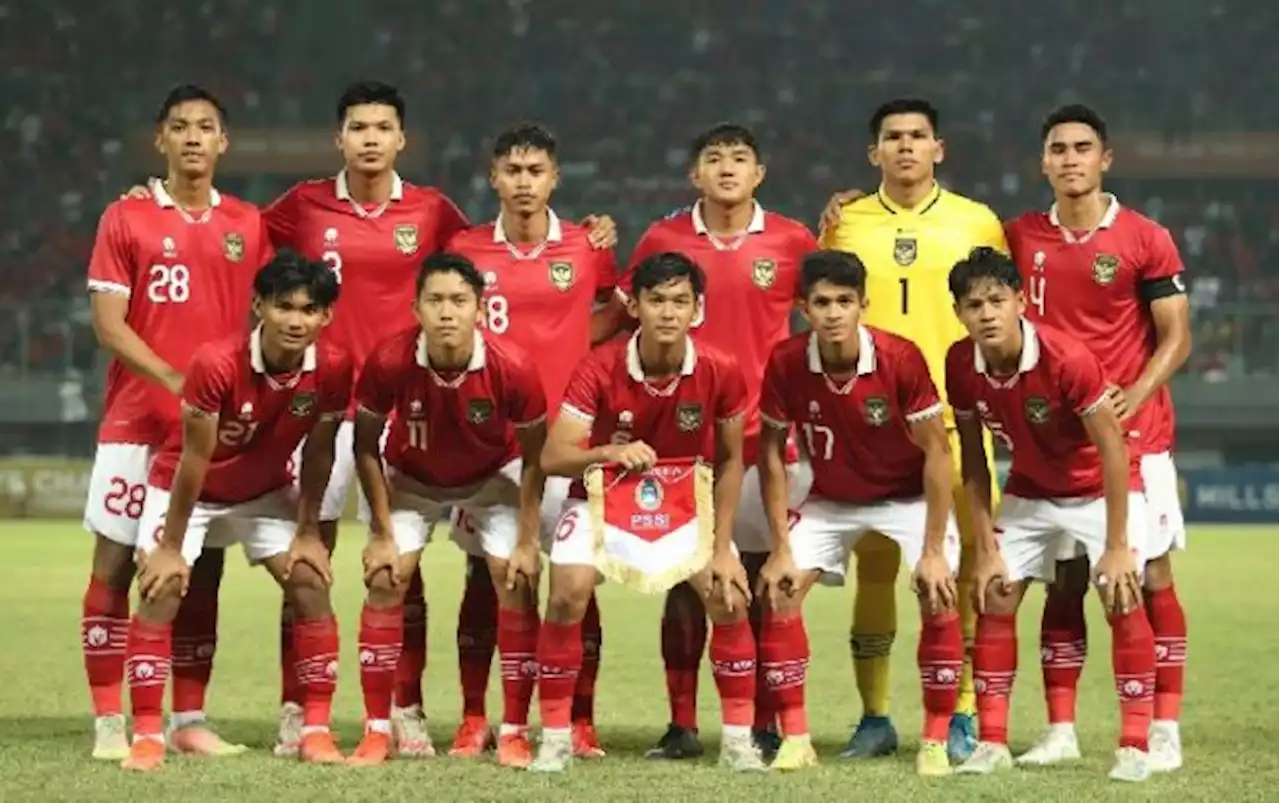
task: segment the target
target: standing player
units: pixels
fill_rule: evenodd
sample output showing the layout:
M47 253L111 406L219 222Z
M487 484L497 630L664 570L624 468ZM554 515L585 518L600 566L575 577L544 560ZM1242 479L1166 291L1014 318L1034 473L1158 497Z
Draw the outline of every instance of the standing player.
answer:
M986 774L1012 766L1007 740L1009 698L1017 665L1016 612L1031 580L1051 581L1060 540L1068 537L1085 549L1112 628L1113 667L1123 720L1112 780L1143 781L1150 775L1147 756L1155 666L1153 634L1142 608L1137 574L1145 524L1137 455L1131 457L1111 403L1107 381L1098 360L1079 342L1051 327L1033 325L1023 317L1027 305L1017 268L1009 258L990 248L979 248L954 268L949 279L957 314L970 336L950 347L946 361L947 382L961 440L964 485L979 549L974 581L980 615L973 659L982 740L958 773ZM998 519L994 524L988 458L981 431L984 426L1005 443L1014 457Z
M317 530L320 504L333 462L335 432L350 400L352 363L339 348L315 344L338 294L338 282L324 264L281 252L254 279L253 311L262 323L250 333L209 342L196 352L182 388L182 430L167 438L150 469L147 498L140 524L139 551L146 556L139 579L142 601L129 627L126 651L135 738L123 768L141 771L158 769L164 762L165 740L161 725L163 691L170 672L172 623L187 589L189 569L205 544L243 544L249 561L263 564L288 595L300 617L295 626L297 669L306 710L301 760L335 764L343 760L328 727L338 662L338 630L329 601L329 556ZM304 437L300 493L293 492L288 462Z
M1173 411L1167 381L1184 363L1190 351L1189 307L1182 276L1182 263L1168 231L1102 191L1102 178L1111 163L1105 122L1094 110L1073 104L1048 115L1041 129L1043 170L1054 192L1055 202L1048 212L1027 212L1007 226L1009 243L1029 292L1028 317L1074 334L1100 359L1110 379L1120 385L1114 396L1123 426L1141 458L1148 521L1144 578L1147 614L1155 634L1157 659L1154 721L1151 732L1151 770L1173 771L1182 765L1178 723L1186 650L1186 619L1174 589L1169 553L1183 546L1185 535L1172 457ZM1060 565L1060 582L1049 587L1041 629L1041 656L1050 726L1044 737L1018 762L1039 765L1080 757L1074 726L1076 691L1087 647L1083 599L1088 585L1088 563L1079 559ZM1063 558L1075 555L1075 543L1068 543Z
M773 535L773 551L761 574L759 591L768 604L760 645L760 665L778 700L785 739L771 768L790 771L817 763L808 733L804 699L809 646L800 608L811 587L819 581L842 586L851 549L869 532L883 533L899 544L920 599L922 622L918 659L924 690L925 719L916 771L928 777L951 774L945 743L963 661L963 644L953 578L959 559L958 534L951 514L952 460L939 397L919 348L907 339L859 325L866 302L866 271L855 255L822 250L806 257L803 268L805 311L813 333L792 338L773 349L762 390L761 413L765 423L759 461L762 491ZM810 496L793 515L788 509L784 449L791 425L800 427L815 477Z
M818 245L804 224L766 211L754 198L766 174L755 135L743 126L724 122L700 134L691 144L690 180L701 196L691 209L653 224L635 247L630 271L651 254L676 251L696 263L706 274L707 290L693 323L696 339L740 359L747 385L748 403L744 434L744 461L748 467L733 539L753 584L769 553L770 534L755 475L760 426L758 404L760 387L771 348L789 336L791 315L799 296L800 259ZM699 667L707 637L706 613L692 586L683 583L669 592L662 622L662 649L671 714L670 727L648 755L653 758L685 758L703 754L697 734L697 687ZM777 748L776 719L764 684L760 682L754 727L758 741L768 757ZM791 504L797 505L806 495L811 476L792 445L787 452ZM760 607L752 606L752 628L759 633ZM627 294L621 290L617 310Z
M556 141L551 133L536 124L522 124L501 133L494 142L489 178L501 205L496 221L466 230L449 241L448 250L471 259L484 276L484 295L480 319L488 340L515 343L523 353L535 356L549 411L557 412L571 371L587 356L591 346L611 337L617 330L617 319L607 311L592 312L595 304L610 300L617 279L612 249L593 247L586 228L560 218L548 205L559 179ZM473 544L457 631L460 675L463 694L463 718L448 754L471 758L482 753L492 739L485 713L485 700L498 626L498 603L483 552L479 552L469 518L455 519L454 536ZM593 595L584 620L583 666L574 699L573 728L575 755L588 758L603 755L593 723L594 695L602 639L598 606ZM553 530L570 481L558 476L547 481L542 516L544 531Z
M94 758L121 761L128 751L121 692L138 523L146 501L147 471L154 449L180 425L177 399L193 352L202 341L242 330L251 293L253 273L268 258L270 247L257 209L218 191L212 186L215 164L228 145L224 109L215 97L197 86L183 85L170 91L157 114L155 144L169 165L166 179L153 181L149 198L117 200L102 215L87 277L94 327L100 344L113 355L84 520L84 527L95 534L91 578L82 602L82 650L96 716ZM175 620L172 744L178 751L210 755L238 752L245 748L226 744L208 729L202 712L216 644L217 594L224 559L221 550L210 550L194 566L190 589Z
M936 387L943 388L943 363L948 346L965 334L952 313L946 278L953 264L979 245L1007 251L1000 221L987 206L942 189L934 174L945 155L936 108L922 99L895 99L881 105L870 118L869 161L881 170L882 183L875 193L840 206L847 193L832 200L838 218L824 229L823 245L856 254L867 267L868 297L876 301L867 310L865 323L912 340L923 351ZM857 551L857 583L850 643L864 713L842 756L867 757L889 754L897 750L898 736L889 718L889 657L896 630L895 584L900 562L897 545L885 537L862 538ZM965 759L976 745L972 675L966 665L947 747L954 762ZM969 586L973 566L972 543L956 462L954 502L962 538L962 558L958 584L961 615L967 641L972 639L974 622ZM948 410L944 417L948 428L955 426ZM958 462L959 449L953 437L952 452Z
M538 643L539 701L543 732L537 760L529 769L542 772L563 772L572 761L571 702L582 657L581 623L596 582L595 551L582 476L589 465L615 462L628 469L648 468L660 459L700 458L714 464L715 546L709 565L691 580L713 620L711 647L713 670L721 696L724 727L720 762L739 772L765 768L751 737L756 679L756 649L746 611L750 597L745 574L731 541L742 481L742 420L749 403L741 371L727 355L689 337L689 329L701 305L704 284L701 270L687 256L671 252L646 256L631 273L629 310L639 321L639 331L627 340L613 342L592 353L574 372L541 459L548 474L575 478L551 547L549 599Z
M420 324L381 343L369 357L357 387L358 416L355 435L357 469L370 509L370 539L365 552L365 579L370 592L361 617L360 653L361 677L366 707L366 735L350 761L359 764L382 764L390 755L391 678L402 643L404 579L412 575L435 524L446 519L451 504L464 512L474 524L474 543L462 543L468 553L485 555L498 599L498 635L506 708L498 742L499 764L525 768L533 754L527 734L527 718L533 691L538 627L537 595L543 478L538 462L545 437L545 395L530 360L520 348L483 335L476 329L486 282L467 258L440 253L425 260L419 280L416 313ZM392 421L385 450L386 471L379 441L389 415Z

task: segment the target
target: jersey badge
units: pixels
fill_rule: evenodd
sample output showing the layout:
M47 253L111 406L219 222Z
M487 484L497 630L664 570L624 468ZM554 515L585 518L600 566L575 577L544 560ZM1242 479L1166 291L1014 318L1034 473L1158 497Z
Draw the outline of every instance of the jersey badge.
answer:
M572 263L568 261L551 261L548 266L548 277L551 284L562 292L566 292L573 286L575 277L574 270Z
M702 408L700 403L687 403L678 405L676 413L677 425L680 431L687 432L697 431L702 425Z
M166 236L162 240L162 251L165 258L173 258L177 256L177 250L175 240L171 237Z
M878 427L883 425L889 421L889 406L888 401L885 397L877 396L868 396L864 402L864 415L866 422L872 426Z
M1095 282L1099 285L1106 286L1114 282L1120 267L1120 261L1118 257L1100 252L1094 258L1092 270Z
M418 228L412 224L399 224L395 226L393 234L395 246L402 254L408 255L412 255L417 252L419 245Z
M635 494L635 503L642 511L651 512L658 510L662 505L664 494L660 483L652 477L645 477L637 483Z
M290 413L296 417L307 417L312 413L316 405L316 395L309 391L295 394L290 401Z
M777 272L775 260L761 258L754 260L752 267L752 279L755 285L762 290L766 290L772 287L776 279Z
M900 266L905 267L912 265L916 260L918 256L918 247L916 237L911 237L897 236L894 241L893 252L894 261Z
M1027 420L1033 424L1044 424L1049 420L1050 414L1050 407L1048 401L1042 397L1030 397L1025 401L1024 410Z
M226 234L223 241L224 255L228 261L237 263L243 260L245 253L245 244L243 236L237 233L232 232Z
M494 405L492 401L488 399L470 399L468 405L467 420L473 424L481 424L490 420L493 414Z

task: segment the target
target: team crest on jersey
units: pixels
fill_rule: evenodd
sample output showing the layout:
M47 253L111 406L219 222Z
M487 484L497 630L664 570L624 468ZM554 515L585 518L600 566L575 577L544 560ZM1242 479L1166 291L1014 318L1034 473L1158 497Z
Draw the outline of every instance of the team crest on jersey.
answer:
M648 512L656 511L661 507L664 496L661 484L652 477L645 477L637 484L635 492L635 504L642 510Z
M1050 406L1048 400L1042 397L1029 397L1025 402L1024 409L1027 420L1033 424L1044 424L1049 420L1050 414Z
M766 290L772 287L776 279L777 271L776 264L774 260L763 258L754 260L752 267L752 279L755 285L762 290Z
M574 270L572 263L568 261L551 261L548 266L548 278L552 285L562 292L566 292L573 286L575 277Z
M239 233L227 233L224 237L224 255L227 260L238 263L244 258L245 252L245 245L244 238Z
M307 417L314 411L316 404L317 398L315 394L311 392L302 392L294 395L290 401L290 413L296 417Z
M1114 282L1120 267L1120 259L1112 255L1100 253L1094 257L1092 270L1094 279L1097 284L1105 286Z
M419 245L418 229L414 224L397 224L394 229L394 242L397 250L406 255L412 255L417 252Z
M888 401L885 397L879 396L868 396L864 402L864 417L867 423L873 426L878 427L883 425L889 421L889 406Z
M899 236L895 238L893 249L893 253L894 261L899 265L905 267L912 265L916 261L918 254L918 247L916 238Z
M696 431L701 428L703 416L701 403L687 403L678 405L676 413L677 423L678 429L684 432L691 432Z
M480 424L488 421L492 418L494 407L493 402L488 399L471 399L468 404L467 418L470 423L475 424Z

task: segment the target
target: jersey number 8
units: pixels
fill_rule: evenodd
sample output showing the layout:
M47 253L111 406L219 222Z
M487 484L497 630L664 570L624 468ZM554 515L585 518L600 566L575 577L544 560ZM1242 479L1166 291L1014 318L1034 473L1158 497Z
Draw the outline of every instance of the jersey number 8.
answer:
M503 295L491 295L484 298L484 306L483 323L486 329L496 334L504 334L509 329L510 315L508 300Z
M147 296L149 301L156 304L173 303L186 303L190 297L190 276L188 268L181 264L170 265L157 264L150 267L148 274Z

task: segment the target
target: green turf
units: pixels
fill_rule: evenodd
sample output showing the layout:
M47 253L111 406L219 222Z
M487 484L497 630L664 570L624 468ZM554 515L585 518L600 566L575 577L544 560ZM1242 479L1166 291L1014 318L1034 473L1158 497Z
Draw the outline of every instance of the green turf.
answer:
M854 764L835 758L859 709L846 653L850 592L820 590L812 596L807 618L814 655L808 695L811 723L823 765L807 774L739 778L718 770L710 758L698 763L654 764L640 757L667 722L658 646L659 601L606 588L601 596L606 641L597 716L609 759L576 765L566 778L535 777L480 763L439 759L364 770L304 766L270 757L278 690L276 619L278 594L267 576L230 559L223 591L219 650L209 709L229 737L255 747L251 755L223 760L174 759L156 776L136 777L88 758L91 722L78 644L79 603L88 569L89 539L71 523L5 522L0 530L0 680L0 801L151 801L488 800L731 800L759 796L788 801L811 799L1072 801L1122 799L1245 801L1275 799L1277 788L1277 531L1273 528L1197 528L1192 551L1176 565L1192 633L1184 715L1185 769L1137 788L1106 782L1117 719L1106 629L1095 609L1090 620L1092 653L1082 684L1080 733L1085 759L1072 767L1016 772L993 778L956 778L925 782L914 777L912 761L920 709L914 659L917 630L913 605L904 592L899 598L900 626L894 666L896 720L904 741L901 757ZM459 701L453 632L461 585L461 556L447 541L429 548L427 575L430 616L429 707L436 743L447 742L458 717ZM337 559L336 603L343 627L343 674L336 706L337 730L349 749L359 734L360 695L353 645L360 598L357 531L349 527ZM1015 692L1012 737L1014 752L1029 745L1043 724L1036 642L1040 592L1031 593L1021 629L1021 674ZM704 729L714 743L718 701L705 669L700 706ZM491 693L491 712L499 711L499 697Z

